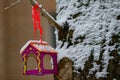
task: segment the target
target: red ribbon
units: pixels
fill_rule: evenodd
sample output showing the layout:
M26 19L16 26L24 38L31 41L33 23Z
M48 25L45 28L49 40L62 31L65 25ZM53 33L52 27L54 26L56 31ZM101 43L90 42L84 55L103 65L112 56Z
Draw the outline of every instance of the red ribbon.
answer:
M43 34L42 28L40 22L40 12L39 5L37 4L34 6L32 6L32 15L34 28L34 38L36 39L37 28L38 30L39 28L40 34L40 41L42 41L42 32Z

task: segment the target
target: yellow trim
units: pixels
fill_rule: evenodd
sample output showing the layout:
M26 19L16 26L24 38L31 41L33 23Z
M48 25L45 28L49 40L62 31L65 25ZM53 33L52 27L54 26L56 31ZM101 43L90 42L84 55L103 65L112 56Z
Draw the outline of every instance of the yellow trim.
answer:
M24 68L23 66L24 70L24 74L26 74L27 69L26 62L26 54L23 55L24 63L23 61Z
M40 57L39 59L40 55L39 53L37 57L38 63L38 72L41 72L40 63Z

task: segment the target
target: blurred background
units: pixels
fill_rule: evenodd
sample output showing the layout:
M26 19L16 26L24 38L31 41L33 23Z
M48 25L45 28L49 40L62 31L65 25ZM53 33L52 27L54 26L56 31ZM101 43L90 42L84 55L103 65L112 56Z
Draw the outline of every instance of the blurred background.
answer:
M29 40L30 40L34 39L33 28L33 24L31 14L31 5L29 1L30 0L22 0L21 2L14 6L9 9L1 14L0 15L0 80L54 80L53 77L53 75L39 76L29 76L23 75L23 71L22 58L20 54L19 53L22 46ZM55 39L54 30L44 17L41 17L41 22L43 29L43 40L47 41L48 43L54 47L55 47ZM36 0L40 3L44 5L43 6L51 15L55 17L56 13L55 14L56 4L55 0ZM18 0L0 0L0 11L14 2ZM45 66L49 67L50 58L48 57L46 57L45 60ZM32 62L29 64L34 65L34 63ZM38 40L39 38L39 31L38 33Z

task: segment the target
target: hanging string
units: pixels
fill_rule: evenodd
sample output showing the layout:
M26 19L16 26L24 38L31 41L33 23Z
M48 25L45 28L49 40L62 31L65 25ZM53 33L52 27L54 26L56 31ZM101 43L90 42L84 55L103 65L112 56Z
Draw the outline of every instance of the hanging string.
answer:
M40 32L40 43L42 40L42 32L43 34L42 28L40 22L40 12L39 5L37 4L34 6L32 6L32 15L34 28L34 39L36 39L36 33L38 28Z
M5 11L14 6L23 0L16 0L18 1L14 2L10 5L6 7L2 10L0 11L0 15L1 14Z

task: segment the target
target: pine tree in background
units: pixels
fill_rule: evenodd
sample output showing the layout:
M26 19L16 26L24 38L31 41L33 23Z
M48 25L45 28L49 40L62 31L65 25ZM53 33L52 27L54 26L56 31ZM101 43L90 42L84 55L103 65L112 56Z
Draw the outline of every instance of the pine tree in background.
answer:
M55 75L55 80L120 80L120 0L57 0L57 12L58 14L56 18L58 23L64 28L64 35L61 35L62 32L58 32L56 31L57 46L56 50L59 52L58 57L59 63L58 67L59 71L58 75Z

